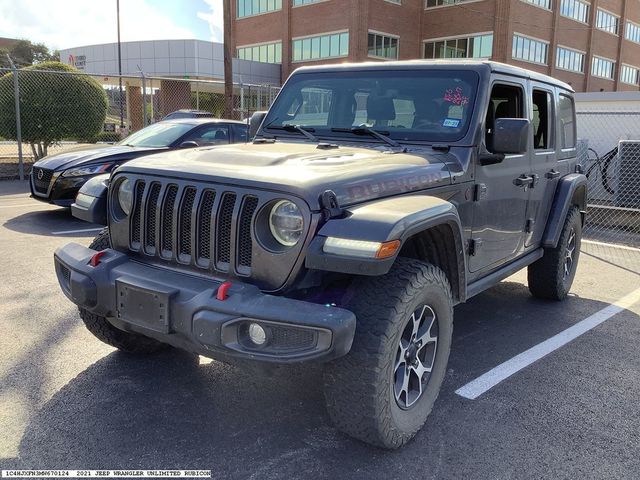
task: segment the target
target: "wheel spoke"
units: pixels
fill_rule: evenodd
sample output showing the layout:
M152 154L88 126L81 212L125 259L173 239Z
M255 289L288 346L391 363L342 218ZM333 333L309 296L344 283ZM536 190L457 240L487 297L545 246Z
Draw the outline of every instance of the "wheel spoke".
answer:
M437 340L437 336L432 335L431 331L436 321L436 317L434 312L429 308L430 313L430 317L425 321L421 330L422 333L416 338L416 341L419 342L420 348L422 348L429 343L431 343Z
M394 392L396 400L399 404L403 404L406 408L408 402L409 388L409 370L402 367L397 373L395 377L396 381L394 387ZM404 392L404 401L402 398Z

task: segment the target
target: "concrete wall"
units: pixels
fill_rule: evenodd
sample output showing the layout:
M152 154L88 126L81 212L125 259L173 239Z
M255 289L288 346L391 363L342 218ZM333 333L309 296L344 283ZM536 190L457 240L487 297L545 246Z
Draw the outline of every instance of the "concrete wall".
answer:
M121 46L122 70L123 75L139 76L141 69L147 76L195 77L220 80L224 79L223 44L196 40L157 40L155 41L123 42ZM60 61L72 65L75 59L76 66L87 73L103 75L114 75L118 73L117 50L117 43L77 47L60 51ZM277 85L281 84L280 65L234 59L234 81L255 84L272 84Z

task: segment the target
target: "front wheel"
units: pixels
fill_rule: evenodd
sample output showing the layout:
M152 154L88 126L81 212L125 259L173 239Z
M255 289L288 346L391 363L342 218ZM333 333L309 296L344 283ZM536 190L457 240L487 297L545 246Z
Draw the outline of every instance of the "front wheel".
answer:
M335 425L345 433L367 443L384 448L398 448L410 440L424 424L435 402L445 375L450 349L453 325L452 297L449 283L444 273L434 266L417 260L399 258L386 276L357 279L353 299L347 307L356 314L358 324L350 354L327 365L324 374L325 384L324 389L328 412Z

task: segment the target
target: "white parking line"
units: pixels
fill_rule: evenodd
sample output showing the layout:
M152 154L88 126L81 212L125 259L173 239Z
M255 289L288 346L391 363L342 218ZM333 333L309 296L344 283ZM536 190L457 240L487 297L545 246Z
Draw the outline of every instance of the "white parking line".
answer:
M636 252L640 252L640 248L638 248L622 245L615 244L589 240L581 239L582 243L601 246L612 248L627 250Z
M105 227L101 227L97 228L81 229L74 230L60 231L56 231L52 232L52 234L57 235L80 233L96 231L102 230Z
M473 400L509 377L570 342L631 306L640 300L640 288L574 325L552 337L499 365L458 389L455 393L465 398Z
M5 205L0 205L0 208L12 208L31 207L36 206L36 204L35 203L32 203L28 204L23 204Z

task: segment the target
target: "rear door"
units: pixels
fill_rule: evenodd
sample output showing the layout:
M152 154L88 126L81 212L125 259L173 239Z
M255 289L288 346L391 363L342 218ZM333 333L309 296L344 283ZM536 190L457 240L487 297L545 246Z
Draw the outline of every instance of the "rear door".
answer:
M540 244L559 177L560 178L563 167L559 165L556 149L556 113L555 88L546 84L532 81L529 96L530 118L532 126L531 131L532 154L531 159L531 174L535 180L530 192L525 230L527 247Z
M478 163L475 168L476 176L476 200L473 207L473 218L471 254L469 258L469 266L471 273L492 269L514 258L523 250L525 222L529 192L527 185L521 186L517 185L516 179L527 175L530 170L530 160L527 154L506 155L502 162L496 164L483 166ZM497 77L492 86L492 93L486 114L485 131L485 147L487 152L492 152L492 137L495 118L528 118L527 86L526 80L507 77Z

